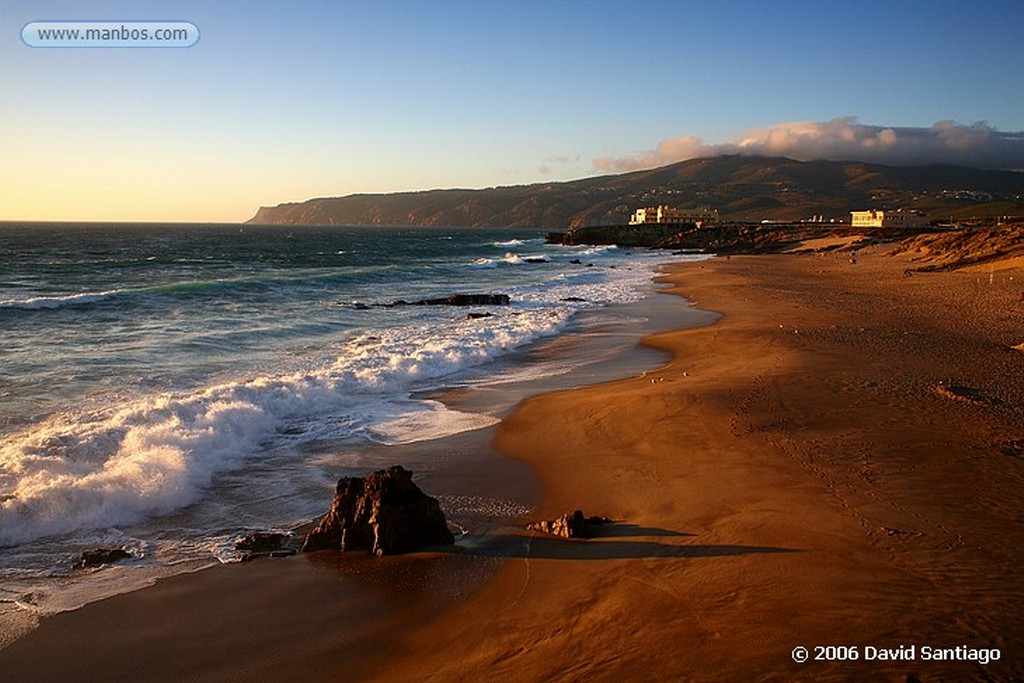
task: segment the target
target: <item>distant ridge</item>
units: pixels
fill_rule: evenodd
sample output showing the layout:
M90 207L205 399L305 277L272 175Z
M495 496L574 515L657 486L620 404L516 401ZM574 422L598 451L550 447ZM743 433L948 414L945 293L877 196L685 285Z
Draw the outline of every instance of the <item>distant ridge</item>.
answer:
M789 158L730 155L689 160L654 169L568 181L481 189L445 189L384 194L358 194L261 207L249 223L293 225L350 225L508 227L564 228L625 223L634 208L662 203L683 208L705 206L718 209L723 220L796 220L822 214L825 218L848 216L850 210L873 208L917 208L944 220L1024 214L1024 172L985 170L947 165L899 167L848 161L797 161Z

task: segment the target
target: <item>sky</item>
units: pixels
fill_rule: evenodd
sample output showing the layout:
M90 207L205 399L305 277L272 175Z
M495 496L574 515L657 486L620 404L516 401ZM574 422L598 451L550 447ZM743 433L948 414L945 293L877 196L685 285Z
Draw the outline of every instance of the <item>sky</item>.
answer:
M190 1L0 0L0 220L159 221L230 222L248 220L261 205L356 193L527 184L648 168L698 156L735 153L860 160L898 164L942 162L1024 170L1024 1L831 2L786 0L624 1L390 2L215 0ZM188 48L31 48L20 37L26 23L45 20L179 20L194 23L202 35Z

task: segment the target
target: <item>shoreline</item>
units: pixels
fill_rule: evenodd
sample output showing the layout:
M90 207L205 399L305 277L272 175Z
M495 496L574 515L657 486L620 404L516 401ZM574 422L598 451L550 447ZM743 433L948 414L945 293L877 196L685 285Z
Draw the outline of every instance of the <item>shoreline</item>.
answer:
M1021 453L1024 449L1020 340L1024 317L1013 275L983 281L971 272L904 276L905 258L882 256L883 245L859 251L856 266L843 255L740 257L678 267L666 280L698 307L725 312L715 325L650 336L643 343L674 353L659 382L635 378L529 398L499 427L499 450L536 467L546 493L537 517L552 517L576 506L618 521L589 542L533 537L532 546L473 597L409 638L407 655L384 663L376 674L384 680L467 680L496 675L513 680L736 680L751 679L1018 680L1024 673L1024 610L1015 569L1024 559ZM985 664L967 661L793 662L792 648L821 645L887 648L906 646L998 648L1002 659ZM944 396L942 386L970 389ZM568 416L552 425L550 414Z
M233 573L253 583L204 582L209 596L228 591L215 605L196 598L198 582L178 581L81 610L63 625L65 639L81 630L147 613L153 638L183 635L188 675L200 680L256 673L237 657L253 627L276 648L261 663L281 661L281 668L257 669L263 678L410 680L470 680L498 675L512 680L690 680L883 678L1014 680L1024 675L1024 607L1015 569L1024 561L1022 431L1024 356L1016 348L1024 313L1016 298L1024 278L983 278L973 273L902 274L906 259L881 256L882 247L861 250L856 267L837 255L737 257L684 265L661 278L700 308L725 312L716 324L646 336L642 343L673 355L656 377L642 376L544 393L524 400L497 428L495 447L538 473L544 494L533 516L546 519L576 507L617 520L591 541L567 541L510 529L494 535L491 545L452 554L420 554L368 565L365 558L343 557L319 573L314 558L254 564ZM900 661L794 663L790 652L799 645L997 647L1003 657L993 663ZM25 664L60 645L37 636L40 630L0 653L0 671L7 671L15 649ZM346 615L347 575L401 603L396 611L376 612L365 594L351 594L357 609ZM146 639L145 631L118 654L152 664L178 661ZM157 673L169 681L184 673L177 664ZM174 623L152 616L171 605ZM82 648L94 665L103 654ZM346 630L352 618L361 624L359 634Z
M501 455L491 445L497 424L432 440L393 445L368 445L349 463L358 468L376 469L400 462L414 471L423 490L460 511L448 521L469 534L460 543L460 553L419 553L376 561L347 554L333 559L322 554L217 565L158 579L155 583L42 618L38 625L0 650L0 670L38 676L32 665L40 653L75 645L65 664L49 661L53 677L71 673L102 678L111 672L102 668L102 660L124 662L113 669L128 677L140 655L163 664L164 672L147 671L147 678L176 680L189 665L188 676L216 679L248 664L239 657L224 657L222 647L230 647L231 638L218 645L215 634L246 629L249 621L222 615L212 621L220 626L208 632L206 613L245 609L245 590L270 579L282 585L269 592L281 604L269 613L268 597L259 598L259 617L287 615L277 627L259 629L282 641L306 630L304 612L317 606L289 604L293 595L306 592L341 603L317 612L317 621L339 615L352 623L363 622L361 611L373 612L373 620L344 628L344 651L353 660L375 650L369 638L408 629L408 625L467 597L493 574L505 553L516 553L516 542L503 531L519 527L542 496L530 466ZM676 324L699 324L703 314L678 307L674 297L661 296L659 287L652 282L649 294L642 301L587 311L591 323L575 325L569 332L519 350L499 363L516 375L515 368L530 363L571 368L566 372L499 383L472 381L454 388L426 391L421 397L438 400L453 409L504 416L525 396L595 381L606 381L666 362L662 352L638 347L637 320L653 331L666 318ZM174 617L168 632L196 649L188 655L178 654L185 664L167 658L147 643L160 631L159 619L142 615L167 611ZM101 623L101 631L83 642L82 629ZM458 588L450 585L453 576L461 577ZM130 629L121 624L126 617L132 621ZM315 668L302 674L315 679ZM419 599L396 589L401 585ZM368 588L375 597L360 594ZM124 569L114 565L102 571Z

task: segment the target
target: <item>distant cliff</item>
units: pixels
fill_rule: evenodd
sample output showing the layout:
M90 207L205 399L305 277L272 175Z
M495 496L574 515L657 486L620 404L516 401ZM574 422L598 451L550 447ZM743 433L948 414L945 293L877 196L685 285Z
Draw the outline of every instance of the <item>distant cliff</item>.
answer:
M1024 172L980 170L946 165L911 167L894 167L856 162L821 161L801 162L785 158L724 156L686 161L656 169L563 182L479 189L449 189L383 194L361 194L261 207L250 222L272 224L468 226L563 228L625 224L635 207L663 204L684 208L703 206L718 209L724 221L795 220L816 215L847 217L850 210L873 208L916 208L942 219L1024 214Z

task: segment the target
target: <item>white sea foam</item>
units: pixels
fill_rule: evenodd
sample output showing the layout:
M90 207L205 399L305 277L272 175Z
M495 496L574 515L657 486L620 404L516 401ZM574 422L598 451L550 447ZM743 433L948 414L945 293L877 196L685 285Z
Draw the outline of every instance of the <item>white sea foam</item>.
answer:
M177 511L198 501L218 478L269 457L282 447L327 439L367 438L387 443L404 443L486 426L493 418L461 413L430 402L409 400L410 392L440 383L440 378L480 364L562 329L575 310L600 304L637 300L647 288L651 272L639 259L633 268L622 262L616 271L600 268L554 272L546 282L507 289L514 305L492 308L494 316L483 322L426 310L415 323L363 332L332 347L328 359L302 367L243 377L192 390L135 396L121 403L68 410L19 433L7 434L0 444L0 546L13 546L50 536L128 524ZM502 261L514 264L522 258L509 252ZM563 301L570 297L584 298L585 302Z
M122 290L111 290L107 291L78 293L60 296L38 296L21 299L10 299L0 300L0 308L9 308L27 310L57 309L62 307L94 304L104 300L120 292Z
M501 264L512 265L520 265L528 263L527 258L545 258L540 255L536 255L525 257L512 252L507 252L503 257L495 259L491 258L478 258L473 261L474 266L492 268Z
M443 321L366 333L340 346L335 361L310 371L259 377L207 387L199 391L143 397L123 405L100 410L62 413L4 441L0 451L0 546L16 545L46 536L78 530L128 524L150 516L170 513L196 501L219 473L234 469L260 454L290 423L320 420L337 430L333 437L369 436L390 443L419 439L431 429L436 436L483 425L487 420L421 407L418 412L404 405L405 418L389 401L404 400L412 383L437 378L486 361L556 330L566 321L570 309L527 308L502 312L483 326L473 321ZM424 425L431 417L436 424L428 430Z
M596 255L608 255L613 253L619 251L619 247L616 245L601 245L599 246L589 246L577 247L580 253L593 256Z
M488 415L476 414L453 410L436 401L406 401L391 404L397 409L394 415L380 415L376 423L369 431L371 440L388 445L393 445L431 440L467 431L483 428L497 423L498 419Z
M428 264L397 262L384 268L363 264L359 241L324 243L322 255L354 253L352 279L338 278L338 269L188 270L182 278L128 279L106 292L99 283L65 283L55 279L41 291L7 290L0 308L64 309L67 315L24 315L23 322L41 327L88 321L89 306L115 296L121 312L144 309L145 344L167 354L168 362L150 364L119 345L115 327L81 325L104 332L100 343L69 346L84 362L47 365L45 355L27 356L22 377L34 377L29 360L53 371L36 384L43 390L79 372L95 375L36 407L16 408L0 439L0 606L0 647L10 612L23 619L66 609L146 584L159 577L239 559L234 543L246 531L295 528L321 512L338 476L379 466L380 450L365 443L402 444L491 425L493 416L457 411L417 397L430 388L520 380L565 371L581 364L571 356L559 364L487 363L523 345L563 329L577 310L636 299L649 289L651 266L665 260L665 255L638 251L629 256L615 248L545 246L542 239L507 240L493 233L476 244L482 251L456 251ZM329 305L338 299L383 300L422 298L460 291L508 293L513 304L486 308L494 317L467 321L463 308L419 307L354 311ZM96 570L73 570L81 552L99 546L131 548L132 559ZM457 501L465 516L494 516L496 508ZM197 293L209 296L213 311L173 299ZM251 295L249 284L272 286L273 300ZM267 317L247 318L254 297ZM225 340L205 362L209 339ZM575 256L594 264L593 269L566 263ZM190 331L210 319L216 329ZM528 258L545 258L547 264L526 264ZM66 285L64 295L43 294ZM312 288L325 300L308 300Z

